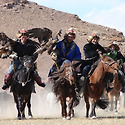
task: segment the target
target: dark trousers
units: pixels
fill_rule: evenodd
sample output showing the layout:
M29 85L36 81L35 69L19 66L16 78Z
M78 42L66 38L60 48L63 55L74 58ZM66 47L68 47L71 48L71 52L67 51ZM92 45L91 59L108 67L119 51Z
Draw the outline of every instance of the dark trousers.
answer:
M87 65L83 68L82 75L82 76L86 77L89 72L91 68L91 65Z

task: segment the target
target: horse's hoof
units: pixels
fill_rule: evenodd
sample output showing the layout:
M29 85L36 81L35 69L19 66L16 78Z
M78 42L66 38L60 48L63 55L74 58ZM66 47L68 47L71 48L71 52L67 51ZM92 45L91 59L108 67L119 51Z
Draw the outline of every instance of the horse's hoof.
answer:
M61 118L64 120L67 118L63 117Z
M21 117L17 117L18 120L21 120Z
M27 117L22 117L22 120L25 120L26 118Z
M27 117L30 119L33 119L33 116L31 115Z
M118 114L118 111L115 111L115 114Z
M96 119L97 117L96 116L92 116L91 119Z
M74 114L71 114L71 117L74 117Z
M71 120L71 117L69 116L68 115L66 119L68 120Z

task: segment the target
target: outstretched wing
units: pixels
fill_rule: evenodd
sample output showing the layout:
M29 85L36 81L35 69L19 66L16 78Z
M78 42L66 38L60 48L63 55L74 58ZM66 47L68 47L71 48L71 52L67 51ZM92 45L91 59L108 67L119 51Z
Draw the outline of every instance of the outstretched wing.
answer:
M27 36L28 34L29 38L38 38L39 43L43 45L44 44L46 44L52 36L52 31L50 29L46 28L31 28L33 29L29 29L27 32Z
M6 58L12 53L12 49L15 42L15 41L10 38L3 32L1 32L0 35L0 58Z

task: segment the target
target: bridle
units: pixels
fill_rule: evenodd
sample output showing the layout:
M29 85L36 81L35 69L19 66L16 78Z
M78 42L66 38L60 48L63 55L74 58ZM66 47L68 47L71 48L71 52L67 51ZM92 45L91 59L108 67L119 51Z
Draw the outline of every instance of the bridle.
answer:
M72 81L69 77L69 76L73 77L73 70L71 65L69 65L64 67L65 69L64 70L65 74L64 79L65 79L70 82L71 86L74 82L72 82ZM67 68L69 69L66 69Z
M16 79L16 77L14 78L14 82L15 81L23 86L24 86L32 80L30 77L30 72L26 72L29 74L27 74L27 78L25 82L22 82Z
M111 66L116 63L116 61L110 62L112 63L104 62L101 58L101 61L102 63L107 65L108 67ZM118 71L118 69L111 67L113 69Z

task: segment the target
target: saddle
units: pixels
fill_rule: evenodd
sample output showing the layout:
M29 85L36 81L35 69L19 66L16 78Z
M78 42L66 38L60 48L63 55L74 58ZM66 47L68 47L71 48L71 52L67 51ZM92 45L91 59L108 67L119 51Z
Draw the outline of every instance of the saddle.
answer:
M89 77L91 76L100 61L100 59L98 60L96 62L92 64L91 60L82 60L82 59L79 59L79 60L74 60L72 61L73 66L75 68L75 70L77 73L81 74L83 69L86 65L90 64L91 65L91 68L88 74ZM91 64L92 64L92 65Z

